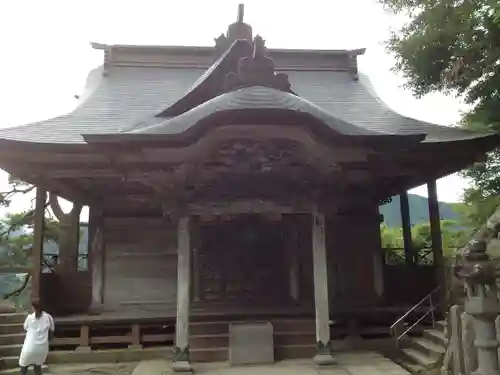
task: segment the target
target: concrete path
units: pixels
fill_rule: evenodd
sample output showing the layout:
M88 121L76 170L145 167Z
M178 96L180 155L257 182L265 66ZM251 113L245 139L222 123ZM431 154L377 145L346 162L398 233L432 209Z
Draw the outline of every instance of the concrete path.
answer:
M229 367L227 363L194 364L195 374L214 375L252 375L256 374L263 375L372 375L408 375L408 372L388 359L377 353L371 352L351 352L336 355L338 365L333 366L326 368L319 368L314 366L311 360L291 360L279 362L273 365L255 366ZM171 369L171 363L165 360L151 360L149 361L142 361L134 370L131 375L172 375L175 373Z

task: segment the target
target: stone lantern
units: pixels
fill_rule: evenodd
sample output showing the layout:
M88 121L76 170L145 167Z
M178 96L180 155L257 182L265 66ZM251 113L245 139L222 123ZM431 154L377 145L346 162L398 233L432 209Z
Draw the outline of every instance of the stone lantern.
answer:
M498 359L498 349L499 345L496 334L495 320L500 311L500 307L497 295L497 291L495 279L495 270L494 265L486 252L486 244L482 241L476 241L469 244L467 251L462 255L460 263L454 267L455 274L464 281L466 290L465 307L466 313L473 317L473 324L476 338L474 343L477 350L477 356L478 366L477 370L473 372L473 375L500 375Z

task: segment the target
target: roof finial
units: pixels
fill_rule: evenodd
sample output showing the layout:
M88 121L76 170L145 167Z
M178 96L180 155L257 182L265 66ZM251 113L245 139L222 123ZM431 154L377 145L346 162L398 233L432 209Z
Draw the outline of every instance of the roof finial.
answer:
M238 15L237 22L239 23L243 23L244 15L244 4L239 4L238 7Z

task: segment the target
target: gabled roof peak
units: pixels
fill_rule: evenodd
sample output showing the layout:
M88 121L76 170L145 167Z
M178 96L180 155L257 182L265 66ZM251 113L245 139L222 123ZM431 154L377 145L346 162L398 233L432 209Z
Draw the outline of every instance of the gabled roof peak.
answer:
M265 86L274 88L283 91L291 92L287 75L282 73L275 74L275 65L273 59L267 56L267 51L264 39L258 35L253 42L253 51L252 55L239 58L237 72L231 72L227 74L224 86L224 91L230 91L238 88L252 86Z

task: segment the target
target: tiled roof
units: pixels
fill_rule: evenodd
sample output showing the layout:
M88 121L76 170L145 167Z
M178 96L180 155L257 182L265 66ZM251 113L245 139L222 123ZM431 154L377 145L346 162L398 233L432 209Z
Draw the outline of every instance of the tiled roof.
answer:
M83 102L71 113L51 119L17 127L0 129L0 138L23 141L47 143L84 143L82 134L99 134L126 133L156 122L153 117L167 108L184 95L198 78L204 73L203 69L158 68L146 67L112 67L107 76L102 76L100 69L93 71L89 77L87 91L83 96ZM313 103L329 113L334 117L359 128L365 129L367 133L404 134L428 134L426 141L444 141L472 138L478 135L461 129L435 125L402 116L389 109L375 94L366 76L360 75L360 81L354 80L348 72L336 71L294 71L286 70L293 89L300 97Z

